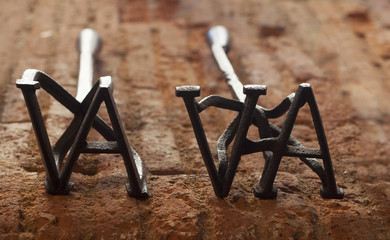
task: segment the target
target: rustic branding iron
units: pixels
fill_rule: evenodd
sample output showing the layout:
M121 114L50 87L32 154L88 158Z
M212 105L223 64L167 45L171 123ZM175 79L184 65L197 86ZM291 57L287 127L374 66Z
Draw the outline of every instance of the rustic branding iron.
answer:
M16 81L17 87L21 89L26 103L40 150L46 173L45 185L48 193L56 195L68 194L73 186L69 181L76 162L81 153L95 153L122 154L129 181L126 187L128 194L133 197L143 199L148 197L148 191L146 183L146 173L140 157L130 145L125 134L112 93L113 87L111 76L102 77L93 86L93 68L94 60L101 46L100 36L93 29L84 29L80 34L78 41L80 56L80 68L77 94L76 99L50 77L41 71L30 69L26 70L21 79ZM74 114L74 118L68 127L56 143L52 149L36 94L36 90L41 87L65 107ZM98 131L107 141L103 142L87 142L86 139L91 127ZM112 124L112 129L97 113L103 101L105 105ZM68 156L63 165L63 163L68 152Z
M184 86L176 88L176 96L182 97L189 115L199 147L216 195L222 198L228 196L240 160L242 155L258 152L262 152L265 159L265 166L259 184L254 189L255 198L268 199L276 198L277 190L273 185L282 156L297 157L314 171L320 177L322 184L320 193L323 198L330 198L341 199L344 195L343 188L337 188L330 155L326 138L319 111L311 86L306 83L300 84L296 93L290 95L274 108L269 110L256 104L260 95L266 95L266 85L249 85L243 86L239 80L227 56L229 48L229 40L228 31L223 26L217 26L210 29L207 35L208 42L214 57L232 91L233 97L238 100L229 99L213 95L205 98L198 102L194 98L200 96L200 86ZM217 144L218 160L218 171L215 165L199 114L210 106L239 112L218 140ZM309 105L320 149L314 149L305 147L291 135L298 112L307 102ZM251 123L258 128L260 139L255 141L249 140L246 136ZM279 117L288 112L281 129L268 121ZM227 147L233 142L230 158L227 153ZM318 162L316 158L323 159L323 166Z

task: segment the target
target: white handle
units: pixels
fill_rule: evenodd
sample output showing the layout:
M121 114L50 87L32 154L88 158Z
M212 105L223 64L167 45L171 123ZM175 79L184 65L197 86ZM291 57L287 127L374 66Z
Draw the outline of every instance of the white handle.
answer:
M78 46L78 50L80 54L80 60L78 82L76 98L81 103L92 87L93 83L93 73L94 61L101 48L102 42L101 44L101 39L97 32L92 29L88 28L81 31L77 42Z
M216 45L221 47L225 50L226 54L229 50L230 48L230 39L228 31L224 26L217 26L210 28L210 29L207 33L207 40L210 46Z
M233 97L237 99L242 102L244 102L246 96L243 92L243 86L236 74L233 67L230 62L227 56L227 52L229 51L230 47L230 40L228 31L225 27L221 26L215 26L210 29L207 34L207 40L211 49L213 55L220 69L223 73L226 81L233 93Z

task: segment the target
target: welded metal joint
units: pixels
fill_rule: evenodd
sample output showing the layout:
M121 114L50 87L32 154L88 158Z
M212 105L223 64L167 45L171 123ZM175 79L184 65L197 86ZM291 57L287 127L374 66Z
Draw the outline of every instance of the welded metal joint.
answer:
M262 151L265 160L265 164L260 181L254 189L254 196L261 199L272 199L277 197L277 190L273 185L282 157L297 157L318 175L322 183L320 193L323 198L341 199L344 195L343 189L337 187L325 133L317 104L310 84L300 84L295 94L291 94L282 101L279 105L272 109L266 109L256 104L260 95L266 95L266 86L260 85L242 85L228 59L226 54L229 48L228 32L224 27L220 26L209 29L207 39L215 59L232 91L233 96L236 100L213 95L206 97L198 102L194 99L200 95L200 86L184 86L176 88L176 96L183 98L199 147L216 195L222 198L228 196L241 156ZM211 106L237 112L237 116L232 120L218 140L217 145L218 171L214 162L199 114ZM294 138L291 134L298 112L305 104L309 105L320 149L307 148ZM258 128L260 139L254 141L247 138L247 133L251 124ZM287 113L282 129L270 123L269 119L278 118ZM233 144L229 156L227 149L230 144ZM322 159L322 164L316 159Z

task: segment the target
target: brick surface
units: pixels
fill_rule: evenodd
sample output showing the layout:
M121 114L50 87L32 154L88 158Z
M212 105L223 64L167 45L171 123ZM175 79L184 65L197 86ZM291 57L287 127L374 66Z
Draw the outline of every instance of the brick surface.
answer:
M389 5L386 1L334 0L313 1L251 0L245 1L223 0L185 2L173 0L153 1L135 0L61 1L35 0L21 3L0 1L0 63L0 219L0 239L389 239L389 171L390 102L389 24L388 11ZM225 25L230 32L232 48L229 55L237 74L244 84L266 84L269 92L258 101L265 107L272 108L297 89L300 82L309 82L314 90L326 131L338 185L344 188L346 194L344 200L326 200L319 196L320 180L308 167L295 158L283 158L275 182L279 197L274 200L258 200L253 195L253 188L259 181L264 165L262 154L243 156L228 197L220 199L215 196L195 139L182 99L174 96L175 87L182 85L201 85L201 98L213 93L230 98L230 92L213 59L205 39L208 28L219 24ZM147 182L152 197L142 202L126 195L127 176L121 155L82 154L70 179L76 184L68 196L53 196L46 193L44 186L45 174L38 147L21 92L15 86L15 81L27 68L36 68L47 73L74 95L76 91L78 67L77 37L81 28L92 27L102 36L103 46L96 63L95 78L110 75L114 83L114 97L129 141L143 160L148 170ZM55 142L74 116L42 90L37 90L38 95L51 143ZM217 155L215 147L217 139L236 113L217 109L209 109L201 114L213 157ZM316 137L309 110L306 105L299 113L292 135L310 147L317 147ZM96 131L90 131L89 140L103 140ZM98 114L109 123L109 118L104 105ZM256 140L256 129L250 128L249 137ZM283 123L282 119L274 121L277 126Z

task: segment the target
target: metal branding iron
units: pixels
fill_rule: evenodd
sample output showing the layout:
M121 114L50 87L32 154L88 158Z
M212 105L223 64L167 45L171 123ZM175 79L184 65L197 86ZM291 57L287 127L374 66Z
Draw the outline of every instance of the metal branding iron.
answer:
M22 78L16 81L17 87L21 89L27 106L39 147L46 173L45 187L48 193L56 195L68 194L74 184L69 181L76 162L82 153L93 153L122 154L129 181L126 187L128 194L133 197L143 199L148 197L148 191L146 183L146 172L141 160L137 153L130 145L126 137L113 96L113 84L110 76L102 77L93 85L93 67L95 58L101 47L101 40L98 34L92 29L84 29L80 34L78 41L80 56L80 64L78 85L76 99L71 95L49 76L43 72L28 68L23 74ZM65 107L75 115L68 127L52 148L41 112L36 92L41 87ZM106 142L87 142L86 138L92 127L105 138ZM105 103L112 127L107 124L97 113L103 101Z
M176 96L183 98L199 147L216 195L222 198L228 195L242 155L262 152L265 159L265 164L259 184L254 189L255 198L270 199L277 197L277 190L273 185L281 160L283 156L297 157L318 175L322 183L320 193L323 198L332 198L341 199L344 195L343 189L337 188L330 155L325 133L313 91L308 83L300 84L296 93L291 94L273 109L267 109L256 104L260 95L266 95L267 88L263 85L243 85L239 80L227 56L230 46L229 34L225 27L217 26L210 29L207 34L207 39L213 55L231 90L234 99L229 99L213 95L207 97L198 102L194 98L200 96L200 86L184 86L176 88ZM218 171L215 165L199 114L211 106L237 112L237 116L234 118L218 140L217 144L218 160ZM314 149L305 147L291 135L298 112L306 103L309 105L320 149ZM259 133L260 139L255 141L250 140L246 137L250 125L256 126ZM288 113L281 129L268 121L279 117L286 113ZM230 155L228 157L227 148L232 143ZM322 159L323 163L318 162L317 158Z

